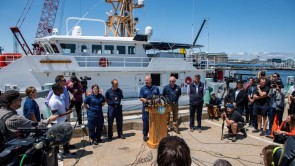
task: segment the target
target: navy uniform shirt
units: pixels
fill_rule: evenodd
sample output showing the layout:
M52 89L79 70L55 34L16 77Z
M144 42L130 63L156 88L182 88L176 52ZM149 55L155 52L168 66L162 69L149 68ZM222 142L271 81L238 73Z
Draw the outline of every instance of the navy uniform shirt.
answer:
M174 102L174 103L178 102L179 98L181 95L181 88L177 85L175 84L173 88L169 85L171 84L167 85L164 87L162 95L166 97L168 97L168 99L170 102Z
M25 102L24 105L23 110L23 114L27 119L32 120L31 117L31 115L33 112L36 118L37 122L41 122L39 121L41 120L39 107L35 100L29 97L27 97Z
M158 95L159 97L160 93L159 88L153 85L151 87L147 87L146 85L142 87L140 91L139 98L144 98L148 100L150 100L151 99L153 95ZM144 104L143 102L143 108L142 108L144 111Z
M119 106L121 105L121 101L123 97L123 93L121 89L119 88L118 88L115 90L111 88L107 90L105 94L106 101L107 99L108 101L108 105L115 106Z
M84 103L88 105L89 107L89 109L87 113L91 113L91 115L97 115L99 111L102 111L102 103L106 102L105 101L105 99L103 95L100 94L96 95L92 94L88 96L87 96L84 101Z

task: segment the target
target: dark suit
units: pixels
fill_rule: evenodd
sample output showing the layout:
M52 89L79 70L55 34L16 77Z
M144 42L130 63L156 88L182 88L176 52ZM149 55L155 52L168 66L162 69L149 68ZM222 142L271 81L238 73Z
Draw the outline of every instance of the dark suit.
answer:
M242 89L239 91L237 95L236 96L236 92L239 90L237 89L236 88L233 95L234 99L234 103L236 103L236 108L237 106L236 110L242 115L243 115L245 105L245 101L247 97L247 95L246 90Z

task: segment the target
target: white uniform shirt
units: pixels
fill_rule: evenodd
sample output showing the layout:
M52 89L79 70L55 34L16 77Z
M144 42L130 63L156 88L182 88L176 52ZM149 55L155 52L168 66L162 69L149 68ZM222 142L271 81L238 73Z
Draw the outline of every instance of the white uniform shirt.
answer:
M49 101L49 106L51 110L57 110L57 113L54 114L58 114L56 115L62 114L66 112L65 102L64 101L61 97L54 94L53 94ZM60 117L55 121L58 123L60 123L65 122L65 121L67 118L66 114L65 116Z

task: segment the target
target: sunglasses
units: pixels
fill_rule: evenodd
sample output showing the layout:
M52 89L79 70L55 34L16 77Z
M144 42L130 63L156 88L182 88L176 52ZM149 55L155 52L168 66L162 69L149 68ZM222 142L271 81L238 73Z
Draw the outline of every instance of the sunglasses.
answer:
M174 81L169 81L172 82L176 82Z

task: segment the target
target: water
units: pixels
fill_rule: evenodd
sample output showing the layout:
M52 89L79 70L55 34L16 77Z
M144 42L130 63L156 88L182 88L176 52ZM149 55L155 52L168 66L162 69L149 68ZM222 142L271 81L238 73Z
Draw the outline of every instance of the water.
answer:
M286 87L287 77L290 76L294 76L295 78L295 71L293 70L266 70L266 76L270 76L274 73L276 73L280 74L281 79L285 87ZM255 74L257 77L257 72L259 71L243 70L237 70L236 69L237 73L246 74Z

